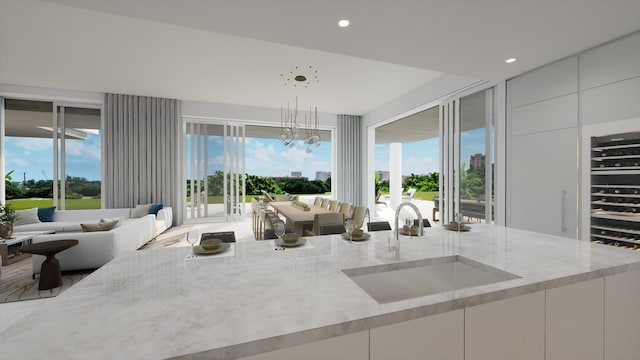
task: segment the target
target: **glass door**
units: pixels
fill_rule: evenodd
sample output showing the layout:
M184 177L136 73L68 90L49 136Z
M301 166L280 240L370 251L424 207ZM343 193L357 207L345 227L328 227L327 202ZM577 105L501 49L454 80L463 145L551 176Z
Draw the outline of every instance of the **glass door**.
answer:
M244 212L245 178L245 163L244 159L245 145L245 132L244 125L225 123L221 124L209 123L204 123L200 121L186 121L186 184L187 188L186 211L186 217L188 221L204 221L214 219L227 221L235 219Z
M467 222L483 222L492 223L494 219L494 177L495 159L494 155L495 143L495 130L493 90L492 88L461 97L454 98L441 105L441 122L443 131L442 160L442 168L443 178L440 191L442 200L440 206L444 206L443 217L443 224L456 219Z
M5 178L1 200L11 204L17 209L55 206L59 209L93 209L101 207L101 139L100 135L101 115L100 106L64 104L44 101L17 99L2 99L0 116L2 172Z

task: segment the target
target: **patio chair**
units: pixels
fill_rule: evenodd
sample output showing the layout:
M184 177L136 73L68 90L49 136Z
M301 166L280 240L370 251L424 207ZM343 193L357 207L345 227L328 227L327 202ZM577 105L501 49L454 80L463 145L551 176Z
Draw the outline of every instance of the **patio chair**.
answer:
M267 192L268 191L262 190L261 191L262 193L266 198L265 202L266 201L275 201L275 200L272 195Z
M343 214L338 212L339 213L323 213L314 215L314 219L313 226L311 231L307 230L305 232L305 236L310 236L325 235L331 233L337 233L337 231L343 230L339 233L345 232L344 227L344 218Z
M410 188L402 197L403 202L404 201L408 201L412 200L414 196L417 191L418 190L414 188Z

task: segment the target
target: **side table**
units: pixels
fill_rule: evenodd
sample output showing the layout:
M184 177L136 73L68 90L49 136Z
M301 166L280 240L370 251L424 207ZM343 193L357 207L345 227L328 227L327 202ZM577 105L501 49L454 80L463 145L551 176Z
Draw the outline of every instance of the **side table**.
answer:
M78 240L56 240L23 246L19 250L24 253L36 254L46 256L46 258L41 267L39 285L39 290L45 290L54 288L62 285L62 279L59 260L55 258L55 254L65 250L78 244Z

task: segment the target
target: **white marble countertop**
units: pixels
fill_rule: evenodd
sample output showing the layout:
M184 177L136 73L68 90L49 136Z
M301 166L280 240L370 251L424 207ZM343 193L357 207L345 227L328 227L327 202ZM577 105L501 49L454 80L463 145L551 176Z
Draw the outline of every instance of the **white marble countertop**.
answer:
M402 237L400 259L386 249L390 231L374 232L370 241L350 244L337 235L308 238L308 245L275 252L271 241L232 244L233 253L204 259L187 259L190 248L157 249L133 252L115 259L23 320L0 334L0 352L3 357L21 359L92 359L235 358L341 335L438 313L640 268L640 252L500 227L477 224L469 233L458 233L435 228L425 229L425 237L416 238ZM345 275L341 269L444 256L459 255L517 275L522 278L493 284L383 304L379 304Z

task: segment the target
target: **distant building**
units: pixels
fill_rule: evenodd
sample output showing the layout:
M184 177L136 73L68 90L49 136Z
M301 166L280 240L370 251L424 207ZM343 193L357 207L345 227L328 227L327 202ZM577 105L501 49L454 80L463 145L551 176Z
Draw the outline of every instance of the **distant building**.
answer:
M302 177L302 172L300 171L292 171L291 173L291 177Z
M470 169L475 169L475 168L484 166L485 164L486 155L478 153L477 154L471 155L470 158Z
M390 179L390 173L391 172L387 171L378 170L379 180L382 181L389 181Z
M330 176L331 178L331 172L323 171L316 171L316 175L315 180L324 181L326 181Z

